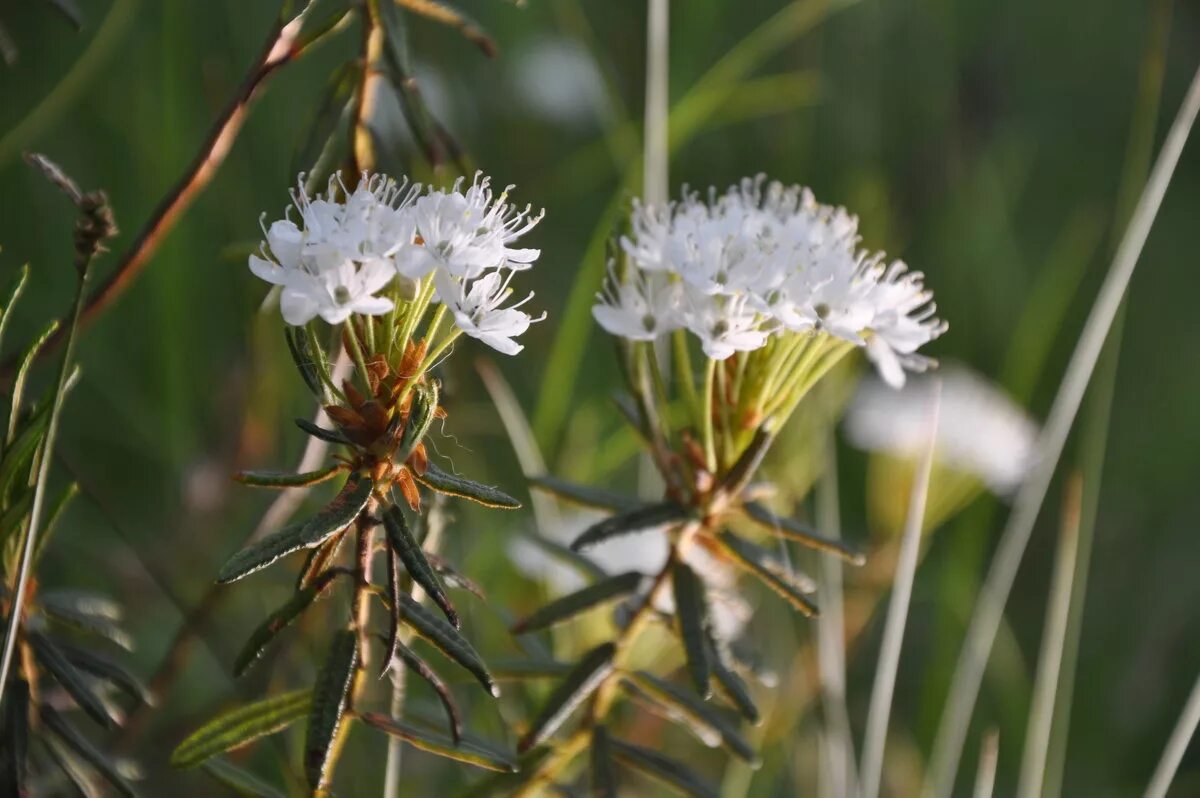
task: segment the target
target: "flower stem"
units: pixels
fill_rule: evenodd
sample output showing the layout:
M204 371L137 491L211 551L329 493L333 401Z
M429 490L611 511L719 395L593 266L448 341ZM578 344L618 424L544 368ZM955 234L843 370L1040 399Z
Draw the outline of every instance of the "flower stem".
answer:
M699 427L701 408L694 381L690 352L688 347L687 334L685 330L679 329L672 333L675 378L683 393L689 412L698 428Z
M701 420L705 453L707 465L710 472L716 473L716 459L713 420L713 403L714 385L717 361L710 357L707 361L705 373L703 404L703 416Z
M365 363L364 354L352 316L342 325L349 345L352 357L364 383L369 387L370 383L367 369Z

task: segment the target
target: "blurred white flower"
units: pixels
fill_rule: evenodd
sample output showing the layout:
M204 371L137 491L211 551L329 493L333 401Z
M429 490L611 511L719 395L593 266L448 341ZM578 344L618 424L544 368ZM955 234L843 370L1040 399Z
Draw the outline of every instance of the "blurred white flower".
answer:
M961 365L943 368L937 379L942 383L939 425L937 429L936 454L938 462L947 467L972 474L982 480L995 493L1006 496L1014 492L1026 475L1031 465L1038 428L1028 415L996 386ZM934 378L925 377L914 380L900 391L891 390L879 381L864 381L850 406L845 423L848 440L859 449L883 452L905 458L916 458L928 443L929 405Z
M620 282L610 275L593 314L609 333L644 341L674 327L657 321L674 317L700 339L708 356L723 360L737 351L752 351L763 346L771 335L818 330L863 348L890 385L903 386L906 371L922 371L934 361L916 354L916 349L944 333L947 325L935 317L936 308L919 272L910 272L898 261L885 266L883 254L871 255L858 249L857 218L842 208L820 205L808 189L766 181L762 177L744 180L721 195L711 188L706 199L685 189L682 199L663 207L634 202L630 220L630 233L619 241L631 267ZM638 325L648 274L662 275L685 286L673 299L675 307L663 305L653 316L654 326Z
M503 354L514 355L524 348L511 339L524 333L533 322L543 320L545 313L535 319L518 309L534 296L532 291L526 298L507 308L499 307L512 293L509 284L515 272L490 271L473 280L455 280L446 270L437 270L435 281L438 298L452 313L460 329L468 335L480 340Z
M651 272L638 272L628 280L622 280L615 272L614 265L610 263L609 270L599 301L592 309L594 319L610 333L635 341L651 341L663 333L679 327L683 323L676 309L679 304L675 297L679 290L678 284L671 283L666 274Z
M593 58L584 47L570 38L538 38L531 44L512 54L509 59L517 96L521 104L530 111L561 124L579 127L590 126L608 115L609 109L604 80Z
M684 559L705 582L715 631L721 640L731 641L737 638L752 614L750 606L735 590L738 574L734 567L717 559L698 546L691 546ZM589 548L584 555L606 573L612 575L633 571L652 576L660 572L666 563L669 552L668 538L662 529L655 529L616 537ZM567 594L583 587L588 583L578 571L534 542L518 537L508 548L509 557L519 570L531 578L544 581L554 594ZM572 509L558 529L547 532L554 542L567 545L588 527L604 518L606 514L592 510ZM669 591L656 608L663 612L674 613L673 599Z

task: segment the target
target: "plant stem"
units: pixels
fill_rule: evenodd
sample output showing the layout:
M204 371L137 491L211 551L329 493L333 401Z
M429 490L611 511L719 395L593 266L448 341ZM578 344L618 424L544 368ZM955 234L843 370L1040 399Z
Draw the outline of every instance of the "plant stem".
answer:
M676 381L681 388L691 416L696 427L700 428L700 418L701 408L695 385L690 352L688 347L687 332L682 329L677 329L672 334L674 368Z
M705 371L702 426L704 447L707 466L710 472L715 474L717 469L713 423L713 399L716 365L717 361L712 358L708 358Z

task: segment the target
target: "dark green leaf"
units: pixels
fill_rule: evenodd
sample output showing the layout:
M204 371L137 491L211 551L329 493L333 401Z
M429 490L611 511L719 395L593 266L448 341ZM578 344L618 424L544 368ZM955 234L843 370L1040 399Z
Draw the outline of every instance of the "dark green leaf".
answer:
M334 562L341 545L347 537L346 530L336 534L325 542L311 549L297 577L296 589L301 590L309 586L325 572L330 564Z
M591 747L591 789L590 794L592 798L617 798L617 788L616 775L613 768L612 757L609 735L605 726L601 724L594 727L592 732Z
M761 722L761 715L750 694L748 687L745 682L735 670L721 649L721 643L710 637L710 661L714 677L722 693L746 720L756 725Z
M531 534L523 536L525 540L538 547L557 560L573 569L586 579L595 581L609 576L606 571L585 555L573 550L568 546L540 535Z
M251 798L284 798L284 794L279 790L248 771L236 766L224 757L217 756L205 761L202 766L207 773L223 785L239 795Z
M571 548L578 551L612 538L642 531L681 521L688 517L687 509L674 502L664 502L657 504L647 505L612 516L589 527L571 544Z
M335 499L315 516L304 523L292 525L239 551L220 570L217 581L221 583L232 582L271 564L281 557L303 548L311 548L321 544L353 523L369 502L373 489L373 483L367 476L355 474L349 478Z
M102 791L98 784L94 773L84 760L53 735L43 734L38 737L45 751L49 754L50 758L80 794L86 798L95 798L102 795Z
M218 715L181 742L171 755L170 764L178 768L194 767L215 756L244 746L264 736L277 733L308 714L312 705L312 689L304 689L264 699L251 704L233 708Z
M0 498L8 504L13 503L14 497L29 486L33 460L46 431L49 418L49 404L42 404L34 409L12 443L5 448L0 464Z
M439 394L436 382L431 381L426 384L418 384L413 389L413 397L409 415L401 436L394 460L398 462L405 462L416 448L423 440L434 420L438 408Z
M613 671L616 646L609 641L589 651L551 694L532 724L518 744L518 752L525 752L549 738L566 720L580 704L593 694Z
M50 4L56 8L71 24L77 31L82 29L84 20L81 10L75 0L49 0Z
M780 537L796 541L813 549L835 555L858 567L865 563L865 556L860 552L838 540L822 536L814 530L796 520L779 516L764 505L754 502L746 502L743 507L747 517Z
M439 167L444 160L444 150L437 125L418 91L409 62L408 52L407 31L403 15L395 3L387 2L378 5L378 14L385 33L385 53L387 77L396 93L399 104L414 140L421 149L426 160L433 167Z
M401 5L413 12L455 29L469 41L476 45L487 57L495 57L496 47L494 42L475 20L446 0L397 0Z
M78 669L109 682L120 689L132 698L147 705L153 704L153 699L147 687L134 675L118 663L103 656L61 640L55 639L53 643L68 661Z
M93 617L115 622L121 621L123 610L117 602L108 597L90 592L66 589L40 590L38 598L43 607L52 612L60 612Z
M703 583L691 568L681 561L674 565L672 572L673 590L680 636L683 642L689 671L697 691L705 700L711 695L710 676L710 666L707 648L709 619L709 611Z
M129 651L133 650L133 638L116 623L104 617L81 612L66 606L55 606L43 604L39 607L49 619L61 625L81 632L98 636L106 639Z
M295 422L300 429L312 436L316 438L330 443L350 446L352 443L344 434L339 431L326 429L306 419L296 418Z
M324 397L323 386L319 370L328 367L317 359L312 344L310 332L306 326L294 326L284 324L284 331L289 351L306 385L313 394L318 397ZM294 174L303 169L293 169Z
M722 479L721 488L730 495L739 495L747 484L755 475L770 447L774 440L774 434L768 433L765 427L760 426L756 431L750 443L730 468Z
M50 707L43 704L40 709L41 718L45 727L101 775L121 794L130 798L134 798L138 794L119 771L116 765L101 752L86 738Z
M428 683L438 696L447 717L453 742L457 744L462 740L462 725L459 711L448 686L429 665L406 646L397 641L392 649L394 657L398 658L406 668L412 671Z
M358 662L358 637L354 630L343 630L336 635L313 689L313 699L308 721L305 745L305 772L310 785L315 789L326 786L329 757L334 747L349 699Z
M482 600L487 599L480 585L462 573L441 556L426 552L425 556L434 570L448 588L465 590Z
M10 535L23 528L27 522L29 513L32 503L33 493L30 489L20 495L14 502L10 504L0 517L0 542L6 541Z
M0 339L1 341L12 317L12 311L27 283L29 272L29 264L24 264L20 268L16 276L9 284L4 295L3 305L0 309Z
M670 717L690 727L702 741L708 742L717 741L735 754L757 768L759 760L755 751L723 712L688 690L682 689L670 682L646 672L638 671L628 675L623 685L633 684L639 690L667 709Z
M522 506L519 501L499 490L443 471L430 462L425 473L417 476L418 481L434 491L455 497L464 498L489 507L504 509L518 509Z
M516 771L516 763L509 755L473 740L462 740L457 742L432 731L406 724L376 713L364 713L360 716L364 722L395 738L403 740L418 749L463 763L488 770L509 773Z
M112 728L116 724L105 705L93 690L86 678L49 639L38 633L28 633L27 637L33 648L37 660L52 674L55 679L67 692L78 706L95 721L106 728Z
M550 475L533 476L529 480L531 485L577 505L615 512L629 510L640 506L641 502L637 499L597 488L575 484Z
M402 592L397 596L402 620L447 657L467 670L494 696L499 696L499 690L479 655L467 640L453 627L443 619L435 615L412 599L408 594Z
M299 473L265 470L249 470L236 473L233 478L241 483L256 487L280 489L311 486L331 479L347 467L341 463L336 463L326 468L309 472Z
M296 591L288 601L276 610L261 624L254 631L236 658L233 670L235 676L241 676L252 664L258 660L277 635L303 613L328 586L336 574L327 571L322 577L306 588Z
M540 630L568 620L585 611L607 602L619 599L635 591L644 579L643 575L635 570L610 577L553 601L513 625L511 629L513 634L522 634Z
M736 564L755 576L775 592L786 600L797 610L809 617L816 617L819 613L817 608L805 595L801 588L784 574L780 573L778 564L771 562L762 556L761 549L725 530L716 536L718 541Z
M4 795L21 796L26 794L25 786L28 768L29 716L30 695L28 685L24 680L14 678L10 684L9 691L4 697L4 707L3 726L0 732L0 789L4 790Z
M617 760L658 780L694 798L719 798L717 788L686 766L651 749L612 738L610 745L613 755Z
M430 598L442 611L455 628L461 628L460 620L431 565L426 558L419 543L415 539L402 510L397 505L392 505L384 513L383 518L389 544L416 584L423 588Z

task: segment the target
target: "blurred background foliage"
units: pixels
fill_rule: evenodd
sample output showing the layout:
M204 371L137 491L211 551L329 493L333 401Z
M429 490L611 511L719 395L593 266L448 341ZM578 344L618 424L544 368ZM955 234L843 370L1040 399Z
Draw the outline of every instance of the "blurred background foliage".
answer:
M1119 190L1124 170L1144 169L1199 57L1200 11L1194 3L1144 0L1042 2L691 0L673 5L671 33L672 185L723 186L755 172L812 186L822 201L844 204L860 214L866 242L924 269L951 330L931 351L992 376L1042 418L1129 209ZM311 413L274 316L256 314L264 290L244 266L259 237L258 214L281 210L325 82L360 45L350 29L279 73L266 88L224 166L129 291L80 340L84 378L66 408L60 456L83 488L40 575L47 582L98 587L130 606L140 669L149 675L220 564L251 530L270 498L236 487L227 477L235 468L294 463L303 441L289 420ZM500 48L494 60L452 31L415 19L410 32L419 88L477 165L548 215L529 238L544 254L528 281L550 318L527 334L521 359L497 363L529 413L546 456L565 478L632 485L637 476L607 396L617 376L610 346L578 312L595 287L612 213L638 184L645 22L642 2L461 0ZM1200 213L1200 146L1186 151L1133 283L1119 355L1107 443L1081 425L1063 461L1103 475L1099 496L1063 794L1132 795L1144 786L1200 664L1198 541L1200 450L1200 322L1193 232ZM122 229L119 252L186 165L258 50L279 7L268 1L79 0L85 23L78 33L47 3L0 1L0 20L21 52L0 75L0 283L28 261L33 279L10 341L24 340L71 299L70 217L53 188L20 161L26 148L48 153L86 188L106 188ZM979 578L1005 507L981 496L934 535L918 576L898 686L887 782L901 795L929 747ZM294 685L314 664L298 656L234 686L228 664L249 629L288 589L283 575L233 587L193 648L179 683L153 715L138 718L129 742L149 774L146 794L212 795L203 775L170 773L166 754L213 702L257 694L256 677ZM1013 787L1052 563L1060 490L1054 489L1025 561L980 703L969 752L985 724L1001 730L1000 795ZM491 659L516 654L501 619L533 607L541 596L506 560L507 542L534 523L457 508L445 551L489 591L489 604L467 602L466 629ZM468 357L458 357L447 381L450 417L440 449L464 470L526 495L511 446ZM748 795L791 795L811 789L818 721L810 714L767 733L766 767L744 785ZM868 537L865 456L846 448L839 458L844 534L859 541ZM378 129L389 170L430 177L397 112L384 106ZM781 610L756 617L778 668L816 629ZM861 729L879 635L876 622L850 656L851 721ZM350 747L343 795L377 795L382 739ZM407 752L405 794L428 794L435 778L465 784L465 774ZM466 690L477 730L497 739L523 713L507 702L497 709ZM1161 113L1140 83L1147 49L1163 62ZM1174 795L1200 794L1200 752L1184 761ZM265 773L286 772L281 742L253 753ZM1083 462L1099 441L1103 467ZM579 274L575 318L566 310Z

